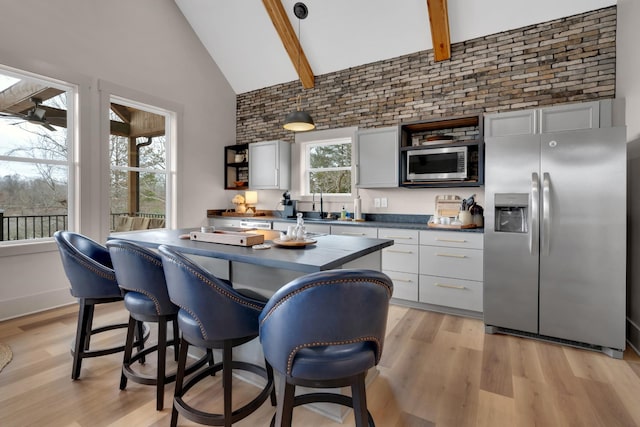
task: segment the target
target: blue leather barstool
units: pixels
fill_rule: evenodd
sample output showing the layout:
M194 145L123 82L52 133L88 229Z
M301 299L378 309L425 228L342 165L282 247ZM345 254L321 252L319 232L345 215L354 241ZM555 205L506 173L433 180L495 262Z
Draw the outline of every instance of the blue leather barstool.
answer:
M260 337L265 357L274 370L282 375L278 388L278 402L277 411L271 425L291 427L293 407L313 402L330 402L353 407L356 426L375 425L366 405L365 378L368 370L379 363L382 352L387 320L389 301L393 291L392 279L379 271L357 269L345 269L313 273L294 280L280 289L272 296L260 315ZM352 387L352 397L331 393L311 393L294 396L296 385L314 388Z
M117 283L109 252L106 247L83 235L67 231L57 231L54 235L61 257L64 269L70 283L72 296L78 298L79 308L78 322L75 340L71 350L73 358L73 365L71 378L75 380L79 378L83 359L111 354L124 351L125 345L95 350L90 350L91 335L129 326L125 323L113 324L93 329L93 321L95 305L114 302L123 300L122 293ZM140 322L136 330L138 338L135 344L141 349L148 335L148 331L143 331L143 326Z
M171 423L172 427L176 427L178 413L195 422L208 425L220 425L229 426L253 413L271 394L271 402L275 407L276 403L272 369L267 363L265 368L254 364L233 360L232 349L258 337L258 319L267 299L254 292L247 290L234 289L230 282L218 278L178 252L161 244L159 251L163 264L169 295L172 302L180 307L178 314L178 323L182 333ZM222 414L206 413L188 404L182 397L198 382L222 369L222 380L224 407ZM254 399L237 409L233 409L232 400L232 369L249 371L266 379L266 385ZM205 349L223 349L223 362L208 367L184 381L185 364L189 346L193 346Z
M120 385L121 390L125 390L128 379L140 384L156 385L156 410L163 410L165 384L175 381L176 373L166 375L166 351L168 346L174 345L174 358L178 361L179 329L177 319L178 307L170 301L161 258L154 252L136 244L120 240L109 240L106 245L110 253L118 284L124 292L124 304L130 314ZM146 348L133 355L133 344L136 321L158 323L158 333L157 344ZM146 356L153 352L157 352L157 366L155 378L135 371L132 366L136 361L144 362ZM184 372L189 375L208 362L213 365L213 356L211 350L206 355L188 367ZM167 341L167 322L173 323L173 339Z

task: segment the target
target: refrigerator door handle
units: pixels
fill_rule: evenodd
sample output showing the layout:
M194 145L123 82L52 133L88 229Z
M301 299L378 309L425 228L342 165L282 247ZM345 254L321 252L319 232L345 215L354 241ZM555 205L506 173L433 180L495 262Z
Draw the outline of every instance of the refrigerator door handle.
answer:
M550 176L547 172L543 173L542 194L543 199L542 204L542 255L549 255L550 249L551 223L550 187Z
M531 209L529 229L529 250L531 255L537 254L539 250L539 181L539 177L537 173L532 173L531 188L530 196L531 200L529 205Z

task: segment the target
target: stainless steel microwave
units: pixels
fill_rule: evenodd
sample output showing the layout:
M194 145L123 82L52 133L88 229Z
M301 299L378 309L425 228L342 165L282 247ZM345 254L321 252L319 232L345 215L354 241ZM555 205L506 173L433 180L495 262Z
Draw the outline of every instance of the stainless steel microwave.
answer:
M468 178L468 146L456 146L452 147L431 148L407 151L407 179L411 181L464 180Z

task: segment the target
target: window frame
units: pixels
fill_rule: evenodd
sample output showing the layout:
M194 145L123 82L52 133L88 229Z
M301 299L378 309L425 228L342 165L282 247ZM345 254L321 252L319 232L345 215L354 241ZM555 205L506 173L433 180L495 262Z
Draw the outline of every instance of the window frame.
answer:
M291 191L293 198L303 202L312 202L314 194L310 194L308 179L305 179L304 161L304 146L309 143L324 141L343 139L350 139L352 144L351 155L351 191L350 195L327 194L326 198L323 194L324 200L328 202L344 203L357 195L358 191L355 182L355 174L356 146L355 146L357 127L347 127L323 130L318 130L306 132L299 132L295 134L295 142L292 146L292 159L294 159L292 166L292 174L293 182L298 182L297 187L292 187Z
M350 188L350 193L322 193L328 196L339 197L351 197L353 193L354 183L353 175L354 171L353 158L353 151L354 147L352 138L344 137L342 138L327 139L300 143L302 153L304 153L301 157L301 163L304 179L300 189L301 196L312 196L310 176L312 172L351 171ZM316 168L311 168L311 150L315 147L319 147L337 145L350 144L352 153L349 166L338 167Z
M0 155L0 162L24 163L35 165L63 166L67 168L67 230L76 231L79 226L79 194L80 190L79 183L79 112L80 84L75 84L52 77L0 64L0 74L58 89L66 93L66 109L67 113L66 122L66 140L67 158L62 160ZM39 248L35 245L44 243L48 246L53 243L53 237L39 237L41 238L0 241L1 256L10 256L19 254L34 253L48 251L47 247Z
M100 136L102 156L105 160L102 165L105 169L103 176L101 194L102 208L100 209L102 238L106 240L111 234L109 229L110 219L110 179L111 167L109 153L110 120L109 116L110 106L112 101L118 104L129 106L165 116L166 158L166 186L165 215L165 229L176 229L179 221L178 214L178 208L181 202L181 196L177 189L179 185L177 172L178 158L178 152L177 148L180 137L179 123L181 123L183 114L183 106L174 102L128 88L103 80L98 80L98 89L100 96ZM145 172L144 167L139 170Z

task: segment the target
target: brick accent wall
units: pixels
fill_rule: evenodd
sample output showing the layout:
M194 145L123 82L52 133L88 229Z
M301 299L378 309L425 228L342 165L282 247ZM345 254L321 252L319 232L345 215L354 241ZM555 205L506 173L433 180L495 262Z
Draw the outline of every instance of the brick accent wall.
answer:
M616 36L616 6L453 44L451 60L434 63L432 50L424 51L315 77L315 88L304 90L299 80L237 95L237 144L275 139L294 141L294 133L283 129L282 124L286 115L295 108L297 94L302 95L302 108L311 113L318 130L351 126L373 128L423 120L440 116L457 116L480 112L496 112L615 97Z

